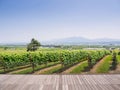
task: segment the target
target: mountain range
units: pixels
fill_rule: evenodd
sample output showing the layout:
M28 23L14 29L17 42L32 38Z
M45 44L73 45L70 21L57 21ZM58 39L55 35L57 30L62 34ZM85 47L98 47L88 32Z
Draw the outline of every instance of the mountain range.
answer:
M118 39L102 38L98 39L90 39L82 37L70 37L68 38L58 39L44 42L40 42L43 44L52 45L75 45L88 44L97 45L101 44L99 45L103 44L107 45L106 44L108 45L111 44L116 45L120 45L120 40Z
M106 38L94 39L90 39L82 37L68 37L70 38L65 38L52 40L48 41L41 41L39 42L43 45L120 45L120 39L114 39ZM17 42L15 43L0 43L0 45L26 45L30 42Z

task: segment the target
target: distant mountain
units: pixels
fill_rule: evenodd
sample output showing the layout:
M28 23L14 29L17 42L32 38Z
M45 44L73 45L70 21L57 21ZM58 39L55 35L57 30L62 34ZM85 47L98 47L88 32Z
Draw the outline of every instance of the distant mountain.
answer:
M92 45L101 44L108 44L106 45L113 44L117 44L118 45L119 44L120 46L120 40L116 39L103 38L97 39L89 39L82 37L68 37L70 38L66 38L54 40L44 42L40 42L43 44L54 45L75 45L88 44L94 44Z
M60 39L56 40L53 40L53 42L57 42L60 43L58 42L68 43L72 43L85 42L90 42L91 40L86 38L80 37L71 37L69 38Z
M67 45L71 44L69 45L74 44L79 44L81 42L90 42L90 40L86 38L80 37L69 37L71 38L66 38L53 40L44 42L41 43L46 44L56 44L54 45L58 44L56 45L63 45L61 44L65 45L67 44Z
M106 38L102 38L100 39L95 39L92 41L96 42L94 41L99 42L109 42L120 41L119 39L114 39Z
M118 39L103 38L97 39L90 39L82 37L70 37L68 38L59 39L48 41L41 41L39 42L43 45L120 45L120 40ZM8 46L17 45L27 45L28 41L27 43L25 42L19 42L13 43L14 42L10 43L0 43L0 45L10 45Z

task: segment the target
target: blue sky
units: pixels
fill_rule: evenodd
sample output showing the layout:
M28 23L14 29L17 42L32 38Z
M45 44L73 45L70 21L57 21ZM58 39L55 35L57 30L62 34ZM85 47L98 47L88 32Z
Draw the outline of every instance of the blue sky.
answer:
M34 37L40 41L44 41L49 40L61 38L72 37L79 37L79 36L88 38L92 39L97 38L111 38L120 39L120 0L0 0L0 43L11 42L26 42L30 41L30 39Z

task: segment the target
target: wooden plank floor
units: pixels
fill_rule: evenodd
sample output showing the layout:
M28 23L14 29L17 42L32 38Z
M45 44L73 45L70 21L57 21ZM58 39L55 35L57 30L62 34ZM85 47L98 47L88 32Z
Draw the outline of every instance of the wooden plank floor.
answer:
M117 75L0 75L0 90L120 90L120 75L118 74L119 75L115 74Z

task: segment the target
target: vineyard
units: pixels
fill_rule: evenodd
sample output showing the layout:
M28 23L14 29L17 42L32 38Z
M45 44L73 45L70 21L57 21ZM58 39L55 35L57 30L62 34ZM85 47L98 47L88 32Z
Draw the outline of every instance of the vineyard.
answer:
M101 61L104 57L108 56L109 60L111 60L110 62L112 62L112 59L113 58L118 58L120 57L115 55L114 53L112 57L112 54L107 50L50 50L52 51L46 50L47 51L42 50L40 51L31 52L21 51L16 51L10 52L12 51L6 51L0 52L0 73L13 74L48 74L59 74L64 72L68 72L64 74L69 74L75 73L79 74L80 73L89 72L90 74L90 70L94 68L95 65ZM106 63L113 66L113 70L115 68L114 65L114 64L118 64L115 61L116 60L113 60L114 62L112 63ZM98 73L100 73L100 70L98 70ZM71 69L69 72L67 71L70 69ZM72 69L70 68L75 67Z

